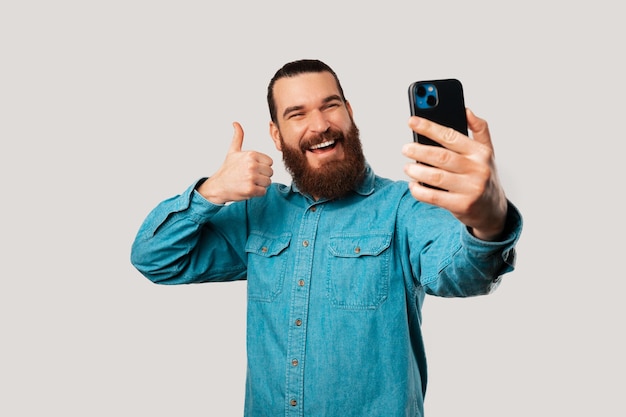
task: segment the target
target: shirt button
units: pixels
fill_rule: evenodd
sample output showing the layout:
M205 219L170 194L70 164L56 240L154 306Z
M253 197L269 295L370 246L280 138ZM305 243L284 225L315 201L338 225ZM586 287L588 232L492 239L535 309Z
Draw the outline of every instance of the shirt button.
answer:
M297 364L299 363L297 359L293 359L291 363L293 367L294 365L294 367L299 365Z
M301 287L303 287L305 285L305 281L301 279L298 281L298 285Z
M297 326L301 326L302 324L302 320L300 319L296 319L295 321L295 325Z
M316 206L312 206L314 207L311 207L311 211L314 212L316 211Z
M360 247L357 246L354 250L354 252L358 254L358 252L359 254L361 250Z
M290 405L295 407L297 404L297 400L295 399L291 399L290 401Z
M304 247L308 247L309 246L309 242L308 240L304 240L302 244Z
M264 247L261 248L261 250L264 254L265 253L268 251L268 248L264 246Z

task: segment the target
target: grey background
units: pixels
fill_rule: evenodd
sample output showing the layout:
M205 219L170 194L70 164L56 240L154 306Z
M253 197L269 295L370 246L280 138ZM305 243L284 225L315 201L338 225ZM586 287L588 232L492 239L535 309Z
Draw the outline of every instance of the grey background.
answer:
M231 141L233 120L241 122L245 131L244 148L267 152L276 161L275 181L289 181L269 137L265 90L271 75L286 61L310 57L323 59L337 70L362 133L366 156L378 174L403 180L401 146L409 140L407 86L417 79L456 77L464 82L467 105L490 123L500 173L510 199L521 209L527 224L518 248L518 266L493 295L465 300L426 299L424 327L431 371L426 407L428 417L459 415L504 416L623 416L624 365L623 200L624 28L617 2L528 1L524 2L318 1L314 2L94 1L4 1L0 6L0 179L1 183L0 414L7 416L238 416L242 413L245 370L245 283L165 287L149 284L129 263L129 247L144 216L158 203L218 168Z

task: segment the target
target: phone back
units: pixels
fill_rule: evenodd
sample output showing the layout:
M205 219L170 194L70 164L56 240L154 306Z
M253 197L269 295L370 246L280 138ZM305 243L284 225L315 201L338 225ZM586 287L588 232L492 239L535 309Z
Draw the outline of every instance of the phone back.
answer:
M468 135L466 114L462 84L458 79L442 79L440 80L420 81L412 83L409 87L409 98L411 115L418 116L428 119L437 123L454 129L466 135ZM440 146L437 142L413 132L414 141L425 144Z

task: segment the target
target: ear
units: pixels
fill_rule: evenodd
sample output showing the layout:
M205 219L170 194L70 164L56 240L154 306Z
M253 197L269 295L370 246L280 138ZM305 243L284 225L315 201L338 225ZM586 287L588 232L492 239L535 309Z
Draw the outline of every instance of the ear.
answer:
M347 99L345 102L345 105L348 111L351 118L353 118L353 111L350 103Z
M269 128L269 132L271 137L274 142L275 146L278 151L282 152L282 144L281 139L280 132L278 127L274 122L270 121Z

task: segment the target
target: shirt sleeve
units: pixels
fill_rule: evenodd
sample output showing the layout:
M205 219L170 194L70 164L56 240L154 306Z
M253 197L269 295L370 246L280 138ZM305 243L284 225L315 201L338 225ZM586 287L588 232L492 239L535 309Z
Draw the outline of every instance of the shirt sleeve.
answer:
M522 218L520 212L512 203L508 202L507 220L501 241L484 241L473 236L464 225L445 210L432 207L426 215L435 217L430 222L430 229L421 231L423 238L413 239L415 246L410 249L411 263L415 281L429 294L444 297L464 297L487 294L496 289L503 275L514 270L516 258L515 246L520 236L522 228Z
M163 284L184 284L215 281L228 281L245 279L246 261L241 256L246 234L245 203L234 203L226 206L214 204L203 198L195 189L196 183L188 188L183 194L168 199L162 202L150 212L140 227L131 248L131 263L147 278L156 283ZM228 228L219 226L226 223Z

